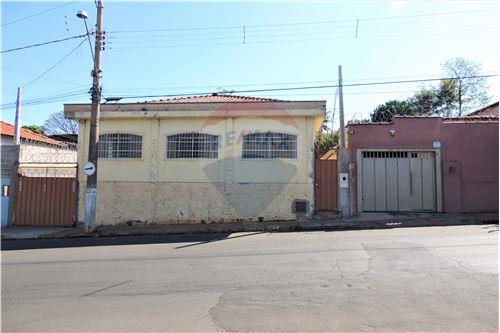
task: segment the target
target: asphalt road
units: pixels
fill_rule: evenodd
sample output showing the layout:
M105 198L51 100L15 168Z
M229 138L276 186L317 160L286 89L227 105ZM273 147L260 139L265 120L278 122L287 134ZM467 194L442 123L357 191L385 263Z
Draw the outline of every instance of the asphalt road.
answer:
M498 225L414 228L339 232L249 233L203 236L199 239L176 237L157 239L150 245L145 237L140 241L111 241L92 244L66 243L59 248L2 251L2 332L23 331L328 331L498 331Z

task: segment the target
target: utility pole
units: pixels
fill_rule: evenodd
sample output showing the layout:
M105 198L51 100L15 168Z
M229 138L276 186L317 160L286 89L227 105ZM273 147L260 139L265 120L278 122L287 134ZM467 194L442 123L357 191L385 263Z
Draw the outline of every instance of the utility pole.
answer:
M90 121L89 147L88 156L88 162L84 169L89 169L94 171L88 173L86 188L86 203L84 227L85 232L91 232L95 226L97 195L97 185L98 145L99 129L100 105L101 94L100 79L101 42L102 38L102 0L97 0L97 19L95 37L94 68L92 72L93 81L92 94L92 101Z
M342 217L350 215L350 206L349 183L349 153L346 148L346 132L344 122L344 109L343 98L342 75L342 70L340 64L338 68L339 86L339 124L340 122L339 135L340 141L338 159L338 182L339 186L338 205L338 210L341 214Z
M22 100L22 87L18 87L17 94L16 107L15 124L14 143L17 145L21 144L20 143L21 136L20 134L21 124L21 120Z

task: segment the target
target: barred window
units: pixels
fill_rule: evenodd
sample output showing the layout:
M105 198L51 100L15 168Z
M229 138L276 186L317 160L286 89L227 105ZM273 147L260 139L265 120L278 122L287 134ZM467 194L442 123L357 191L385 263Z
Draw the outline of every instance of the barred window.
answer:
M243 137L243 146L242 157L245 159L257 159L280 158L297 158L297 136L289 134L269 132L264 133L256 133L248 134Z
M168 135L166 138L166 159L191 158L218 158L218 153L219 137L215 135L199 133L181 133L183 134Z
M122 133L113 133L109 134L103 134L99 136L98 149L98 158L124 159L128 158L133 159L138 159L142 158L142 136L138 135Z

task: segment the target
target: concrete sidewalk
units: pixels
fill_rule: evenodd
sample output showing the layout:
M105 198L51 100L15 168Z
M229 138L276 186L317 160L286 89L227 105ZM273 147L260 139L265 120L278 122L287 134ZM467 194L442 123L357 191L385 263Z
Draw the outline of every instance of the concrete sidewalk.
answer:
M466 214L409 213L402 214L384 213L361 213L345 219L332 217L331 215L318 215L312 220L295 221L243 222L232 223L182 224L156 224L144 225L140 224L112 226L98 226L92 233L86 234L80 226L72 228L9 227L2 230L2 239L54 238L100 237L138 235L186 234L207 233L240 232L260 231L271 232L330 230L379 229L390 228L434 226L442 226L498 223L498 213Z
M51 235L56 234L63 232L69 232L75 228L51 227L43 227L21 226L9 226L1 229L1 239L33 239L40 238L51 237Z

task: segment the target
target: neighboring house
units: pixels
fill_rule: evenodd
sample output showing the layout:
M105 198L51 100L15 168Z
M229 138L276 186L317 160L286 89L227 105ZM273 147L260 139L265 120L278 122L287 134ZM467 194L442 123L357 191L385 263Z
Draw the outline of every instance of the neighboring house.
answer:
M122 103L101 105L100 124L98 175L97 224L114 224L136 221L148 223L204 222L276 220L296 219L298 215L309 216L314 209L314 141L325 116L325 101L289 101L218 94L170 99L128 104ZM88 156L90 104L64 104L65 117L79 122L78 165L84 165ZM80 192L79 221L84 217L86 175L79 171Z
M429 117L395 117L390 123L348 123L348 148L351 156L351 203L353 212L372 211L439 212L454 213L497 212L499 200L498 190L499 154L499 117L476 116L471 117L451 118Z
M66 143L70 145L75 144L77 144L77 140L78 136L77 134L52 134L54 135L49 135L48 137L55 140Z
M46 136L32 131L28 129L22 128L20 130L20 139L21 143L35 143L60 147L65 147L64 143ZM14 145L14 136L15 130L14 125L1 121L1 138L0 145Z
M498 101L494 103L482 108L467 115L469 117L484 116L488 116L499 117L499 103Z
M74 177L76 173L76 151L68 148L68 144L47 137L27 129L21 128L20 133L20 145L14 143L14 125L1 121L1 183L2 193L1 226L4 227L11 221L15 195L16 181L20 176L31 177Z

